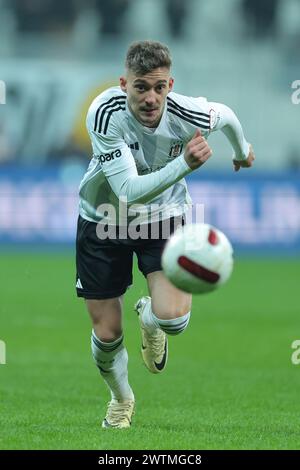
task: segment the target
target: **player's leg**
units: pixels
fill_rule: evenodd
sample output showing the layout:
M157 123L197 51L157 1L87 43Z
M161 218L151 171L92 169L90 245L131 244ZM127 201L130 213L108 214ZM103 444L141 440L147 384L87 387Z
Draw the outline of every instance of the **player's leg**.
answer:
M121 298L113 298L115 299L96 300L86 299L87 308L91 318L93 327L91 339L92 352L93 357L102 377L110 389L112 399L120 400L133 399L133 393L128 381L128 375L127 371L128 357L123 341L122 320L122 302Z
M86 306L91 318L93 329L97 337L98 337L105 342L112 342L119 338L122 334L122 314L123 296L113 298L100 300L86 299Z
M142 334L142 355L145 363L149 370L154 373L160 373L164 368L167 361L167 338L166 334L175 335L183 332L187 326L189 322L192 298L190 294L187 294L179 290L170 283L164 275L161 269L161 254L166 240L162 238L155 240L151 240L145 245L143 249L137 252L139 264L141 270L147 279L149 291L151 297L145 297L139 300L136 305L136 311L138 311ZM179 218L164 222L171 223L171 228L170 233L174 230L176 225L181 225L183 222L182 218Z
M153 312L155 312L155 323L159 325L162 330L169 334L177 335L185 329L189 321L190 312L192 303L192 295L181 291L171 284L162 271L158 271L147 274L147 278L148 286L151 297L151 307Z
M131 424L131 420L134 404L134 395L128 381L128 356L127 351L123 343L122 318L122 297L118 298L100 300L86 299L87 308L91 318L93 327L91 340L91 344L93 357L102 377L110 390L111 398L106 416L103 422L103 427L127 427Z
M136 309L139 314L140 323L142 334L142 355L147 368L153 373L158 373L163 371L167 363L168 351L168 346L167 335L177 335L185 330L189 322L192 298L190 294L186 294L175 287L167 280L162 271L156 271L147 275L148 286L151 297L143 297L137 304Z
M91 318L93 327L92 334L92 354L101 375L110 389L112 399L109 405L107 416L102 425L110 424L116 427L129 427L134 403L133 393L128 383L128 373L127 369L128 357L123 341L122 322L122 297L132 280L132 252L116 240L102 240L98 238L96 232L97 224L85 220L79 217L78 224L76 247L77 280L76 285L78 296L84 298Z
M187 327L189 320L192 301L192 296L178 289L169 282L162 271L156 271L147 275L148 288L151 297L144 297L140 300L143 305L143 312L142 319L144 324L150 332L158 328L160 328L167 333L172 335L176 335L182 332Z

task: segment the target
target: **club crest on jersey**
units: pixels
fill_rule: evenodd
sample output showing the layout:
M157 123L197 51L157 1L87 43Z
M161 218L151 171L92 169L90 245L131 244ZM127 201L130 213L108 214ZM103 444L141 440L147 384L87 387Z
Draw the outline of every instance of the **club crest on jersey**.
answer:
M169 153L169 157L172 158L178 157L182 152L183 148L183 142L181 141L176 141L171 147Z

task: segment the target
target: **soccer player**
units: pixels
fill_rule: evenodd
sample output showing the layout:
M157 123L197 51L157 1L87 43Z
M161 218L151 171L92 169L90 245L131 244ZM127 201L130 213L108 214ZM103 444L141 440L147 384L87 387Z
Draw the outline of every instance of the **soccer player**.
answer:
M190 201L184 176L199 169L211 156L212 152L206 140L210 133L220 129L227 136L234 150L234 170L251 167L254 159L252 148L245 139L240 122L230 108L222 104L211 102L202 97L192 98L172 92L174 79L170 76L171 64L169 49L161 43L150 41L141 41L130 45L126 59L126 72L120 79L120 86L107 89L92 102L87 115L87 127L92 143L93 157L80 186L80 203L77 236L77 295L84 298L93 326L91 341L93 358L112 395L102 427L125 428L130 426L135 404L134 394L128 380L128 356L123 341L122 319L123 307L123 296L132 282L132 265L133 253L137 255L139 269L146 278L150 295L137 301L135 308L139 316L142 338L142 354L146 367L153 373L162 373L167 363L167 335L178 335L185 330L189 322L191 307L191 295L176 289L166 278L161 269L161 253L166 240L165 232L172 233L176 226L184 223L184 213Z

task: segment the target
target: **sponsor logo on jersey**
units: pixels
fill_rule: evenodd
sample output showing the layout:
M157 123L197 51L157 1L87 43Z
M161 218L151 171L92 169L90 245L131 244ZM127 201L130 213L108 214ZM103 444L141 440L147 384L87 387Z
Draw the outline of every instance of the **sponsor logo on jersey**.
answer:
M100 155L99 154L97 158L100 160L101 163L104 163L115 159L116 158L120 158L122 154L120 149L118 149L114 151L113 152Z
M169 153L169 157L173 158L177 157L182 153L183 147L183 143L184 142L180 141L175 143L171 146Z

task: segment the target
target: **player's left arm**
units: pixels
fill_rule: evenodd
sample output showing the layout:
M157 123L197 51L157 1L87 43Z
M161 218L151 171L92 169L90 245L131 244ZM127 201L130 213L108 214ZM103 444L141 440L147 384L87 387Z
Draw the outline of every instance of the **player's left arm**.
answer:
M233 160L234 170L238 172L240 168L248 168L252 166L255 159L254 151L251 145L246 141L241 124L234 112L227 106L223 104L211 102L210 104L211 122L211 131L220 130L226 135L232 146L234 151Z

